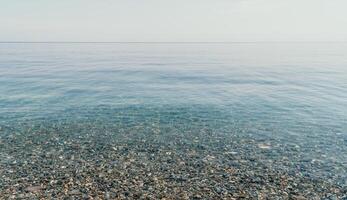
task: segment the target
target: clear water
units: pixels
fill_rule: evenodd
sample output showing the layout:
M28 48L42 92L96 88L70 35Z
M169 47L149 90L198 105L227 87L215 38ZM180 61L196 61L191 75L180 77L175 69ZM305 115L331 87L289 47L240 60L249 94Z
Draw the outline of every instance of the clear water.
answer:
M9 44L1 43L0 48L0 126L1 166L7 169L16 154L12 148L18 147L32 149L24 145L30 136L31 141L48 139L53 130L78 137L95 134L90 140L104 145L109 142L121 141L129 143L142 139L178 148L191 144L204 145L207 150L221 156L230 151L254 162L264 163L272 168L290 173L299 173L314 179L327 181L335 185L346 186L347 162L347 43L241 43L219 44L185 44L173 43L169 44L81 43L58 43ZM41 137L35 135L33 130L46 130L48 133ZM9 143L11 135L18 135L17 139ZM175 143L178 139L180 144Z

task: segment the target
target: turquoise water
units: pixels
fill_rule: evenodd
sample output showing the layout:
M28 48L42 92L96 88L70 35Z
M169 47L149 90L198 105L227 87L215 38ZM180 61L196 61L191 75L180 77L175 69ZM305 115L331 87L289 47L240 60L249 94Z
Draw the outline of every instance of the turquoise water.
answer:
M185 43L49 43L1 43L0 48L0 148L1 165L0 176L23 176L17 174L25 168L19 164L11 164L17 159L16 163L22 163L18 156L24 160L34 158L24 152L33 152L40 145L40 152L49 150L52 137L61 137L62 142L71 140L76 143L87 141L102 147L118 143L130 145L139 141L145 141L147 145L151 143L179 152L186 148L203 148L202 153L212 154L221 162L231 162L227 165L238 167L226 154L235 156L250 163L247 168L253 169L260 163L274 171L319 181L339 187L346 188L347 172L347 43L231 43L227 44ZM9 189L14 182L2 180L0 187ZM45 158L40 158L37 162L42 166ZM76 152L83 156L92 156L82 152ZM26 170L28 174L41 172ZM101 148L95 151L106 151ZM6 172L12 168L12 173Z

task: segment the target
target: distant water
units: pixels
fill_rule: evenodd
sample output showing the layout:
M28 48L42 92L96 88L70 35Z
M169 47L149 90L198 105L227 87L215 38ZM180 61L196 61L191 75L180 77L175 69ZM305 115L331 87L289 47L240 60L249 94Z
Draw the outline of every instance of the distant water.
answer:
M175 146L172 142L178 137L183 144L199 143L221 155L230 147L226 143L229 139L239 144L231 154L241 154L243 159L261 163L266 161L274 170L282 170L288 173L300 173L304 176L345 187L347 179L347 43L239 43L217 44L149 43L145 44L107 43L35 43L27 44L15 43L11 44L1 43L0 51L0 166L7 168L15 155L21 153L20 146L30 149L24 138L38 131L49 131L44 137L49 137L50 133L59 134L59 130L68 134L81 136L98 133L100 137L93 137L94 142L102 144L118 139L130 143L138 139L153 141ZM33 136L31 141L40 140L40 136ZM8 139L17 134L17 139ZM2 186L7 187L8 183L2 182ZM207 137L208 132L212 134L211 138ZM0 174L6 174L0 170Z

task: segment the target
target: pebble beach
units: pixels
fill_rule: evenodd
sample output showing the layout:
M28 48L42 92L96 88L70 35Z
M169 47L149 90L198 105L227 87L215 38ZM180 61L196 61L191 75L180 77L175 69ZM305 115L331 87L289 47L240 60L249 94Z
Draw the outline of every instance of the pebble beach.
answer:
M30 44L0 44L0 199L210 199L277 199L310 200L314 199L347 200L347 81L346 61L343 53L347 48L346 44L288 44L284 43L226 44L125 44L91 43L71 44L34 43Z

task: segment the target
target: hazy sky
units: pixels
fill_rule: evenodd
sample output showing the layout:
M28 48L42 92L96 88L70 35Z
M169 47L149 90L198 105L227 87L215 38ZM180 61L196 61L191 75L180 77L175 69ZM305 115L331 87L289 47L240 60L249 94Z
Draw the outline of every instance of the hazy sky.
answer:
M233 41L237 42L248 41L347 41L347 0L0 0L0 41L118 41L122 42L129 41L150 41L157 42L172 41L192 42Z

